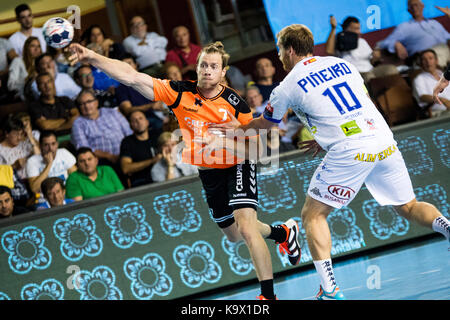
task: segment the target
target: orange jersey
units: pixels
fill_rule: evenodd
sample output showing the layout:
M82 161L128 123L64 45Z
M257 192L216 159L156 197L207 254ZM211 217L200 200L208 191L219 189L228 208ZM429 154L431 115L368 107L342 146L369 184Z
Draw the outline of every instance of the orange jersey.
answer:
M214 98L208 99L202 96L197 89L197 81L176 81L162 80L153 78L155 100L164 102L176 116L180 127L185 145L182 156L184 162L199 166L215 168L226 168L231 167L242 161L225 150L214 151L208 158L200 151L203 147L202 139L207 133L208 128L210 124L217 124L231 121L226 109L240 122L245 125L253 119L252 113L249 107L243 99L234 91L227 87L223 87L222 91Z

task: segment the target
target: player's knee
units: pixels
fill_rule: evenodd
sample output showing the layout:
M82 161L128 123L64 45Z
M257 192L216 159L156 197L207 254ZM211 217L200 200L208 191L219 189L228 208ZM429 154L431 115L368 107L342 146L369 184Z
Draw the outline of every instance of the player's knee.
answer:
M395 209L398 214L403 217L408 217L413 207L417 204L417 201L414 197L414 199L402 205L396 206L394 206Z

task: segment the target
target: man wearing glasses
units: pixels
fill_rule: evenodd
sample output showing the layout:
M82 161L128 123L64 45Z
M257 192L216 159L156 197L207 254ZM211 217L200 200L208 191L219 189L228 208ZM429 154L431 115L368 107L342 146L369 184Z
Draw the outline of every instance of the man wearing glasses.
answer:
M162 63L165 61L167 52L166 51L166 47L168 42L167 38L161 36L154 32L147 32L147 25L142 17L136 16L130 20L129 28L130 26L131 35L124 39L123 44L126 51L135 57L140 71L155 77L161 78L163 75L163 67Z

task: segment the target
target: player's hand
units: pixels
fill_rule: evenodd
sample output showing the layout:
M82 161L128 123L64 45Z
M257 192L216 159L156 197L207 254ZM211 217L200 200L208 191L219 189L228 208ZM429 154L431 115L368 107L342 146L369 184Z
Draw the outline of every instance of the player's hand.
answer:
M203 137L203 139L204 147L202 148L197 152L200 154L204 154L204 157L207 158L211 156L212 152L224 149L225 148L226 140L223 136L219 136L212 134L208 134Z
M447 80L442 76L438 83L436 85L433 91L433 98L434 102L443 105L442 101L439 99L438 94L442 93L445 88L449 85L449 81Z
M436 8L440 11L446 15L450 18L450 8L448 7L444 7L446 8L442 7L436 6L434 7Z
M90 58L92 54L92 50L90 50L77 43L72 43L69 47L69 49L72 54L68 59L70 64L74 65L78 62L88 64Z
M214 124L210 124L208 128L208 132L214 134L218 135L218 132L223 133L227 132L229 130L234 130L238 129L241 124L236 118L230 111L226 110L227 114L228 114L227 119L230 118L231 120L227 122Z
M323 150L318 143L314 140L307 140L303 141L300 141L298 144L300 150L304 151L304 154L306 154L312 151L314 151L313 156L314 157Z

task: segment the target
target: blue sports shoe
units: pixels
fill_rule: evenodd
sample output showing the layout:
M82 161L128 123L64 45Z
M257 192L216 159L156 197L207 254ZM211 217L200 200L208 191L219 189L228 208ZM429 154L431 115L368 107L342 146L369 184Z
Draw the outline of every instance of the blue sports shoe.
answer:
M316 299L319 300L346 300L345 296L343 294L340 290L338 286L336 286L332 292L326 292L320 285L320 289L319 292L316 296Z

